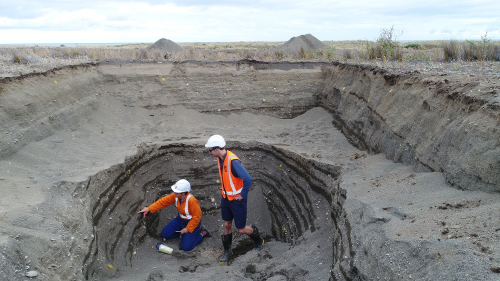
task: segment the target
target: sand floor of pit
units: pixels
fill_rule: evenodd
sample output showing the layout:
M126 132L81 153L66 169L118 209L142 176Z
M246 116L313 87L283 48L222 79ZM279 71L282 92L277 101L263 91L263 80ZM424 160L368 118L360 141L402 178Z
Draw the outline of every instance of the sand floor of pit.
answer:
M203 145L211 134L221 134L228 140L245 141L257 141L279 146L308 158L330 164L341 165L343 171L340 187L347 190L347 198L371 205L378 216L391 218L385 229L387 234L395 239L454 239L442 234L443 227L442 222L454 227L449 235L465 234L460 243L472 249L477 248L474 241L481 239L496 251L498 247L493 241L498 241L498 232L494 230L495 221L491 221L484 213L495 217L499 209L500 195L458 190L446 183L441 173L417 172L411 167L387 160L383 154L369 155L351 146L344 136L332 125L332 116L321 108L313 108L304 114L292 119L282 119L245 113L225 116L205 114L179 106L157 109L152 117L151 111L137 107L125 107L112 97L101 97L99 107L91 117L75 129L62 130L37 142L32 142L10 157L0 161L0 207L2 232L0 238L33 233L50 239L57 238L57 229L63 227L42 214L33 215L38 208L43 209L44 204L51 200L49 191L58 181L82 181L99 171L124 161L125 157L135 154L138 146L145 144L187 143ZM262 257L267 253L272 255L273 270L307 269L306 280L327 280L330 275L331 255L332 249L328 230L304 234L304 244L291 248L282 242L269 241L261 252L251 252L239 257L229 266L220 266L215 259L222 251L220 237L213 237L199 245L192 254L182 259L159 253L153 248L157 241L149 238L138 249L131 268L121 268L116 280L146 280L153 277L174 279L193 278L236 280L245 280L246 265L254 263L258 268L270 267L269 260ZM442 210L435 207L446 203L455 204L459 203L468 204L474 207L449 210ZM407 220L393 219L392 207L412 217ZM53 228L40 229L36 222L37 218L51 224ZM190 272L193 261L203 265ZM273 280L285 280L283 276L275 276ZM188 268L188 272L181 272L180 267ZM175 240L165 244L175 245ZM33 261L37 257L27 257Z

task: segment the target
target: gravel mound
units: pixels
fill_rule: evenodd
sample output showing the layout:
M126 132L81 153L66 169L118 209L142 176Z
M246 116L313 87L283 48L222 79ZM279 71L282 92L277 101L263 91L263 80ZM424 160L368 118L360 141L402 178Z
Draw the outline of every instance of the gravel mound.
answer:
M154 50L158 50L164 52L178 52L183 50L183 48L179 45L172 41L168 39L162 38L157 41L151 45L147 47L146 48L147 51Z
M311 34L307 34L305 35L301 35L297 37L293 37L288 41L282 45L270 49L271 53L276 51L281 52L289 53L296 52L300 52L302 48L307 51L322 49L329 49L328 45L319 40Z

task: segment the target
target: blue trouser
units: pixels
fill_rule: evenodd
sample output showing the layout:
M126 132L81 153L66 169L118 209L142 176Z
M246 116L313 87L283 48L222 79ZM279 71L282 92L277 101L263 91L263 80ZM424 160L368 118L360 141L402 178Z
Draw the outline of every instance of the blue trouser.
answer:
M233 200L231 201L223 197L222 196L220 205L222 218L225 221L231 221L234 219L235 226L237 229L241 229L245 228L246 224L247 216L247 201L246 197L241 200Z
M189 221L181 218L177 216L165 226L161 232L160 236L165 239L180 238L180 232L176 232L186 227ZM188 251L192 250L195 246L203 241L203 236L199 233L201 225L201 221L200 223L192 233L188 231L186 234L182 235L180 249L184 251Z

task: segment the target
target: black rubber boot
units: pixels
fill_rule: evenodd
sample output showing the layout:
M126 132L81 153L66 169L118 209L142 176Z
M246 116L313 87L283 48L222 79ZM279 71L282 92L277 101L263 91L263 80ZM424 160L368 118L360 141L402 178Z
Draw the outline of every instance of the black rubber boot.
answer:
M231 250L232 242L232 233L225 235L221 235L222 240L224 248L224 254L219 258L219 262L222 263L227 262L229 258L229 257L232 253L232 248Z
M261 237L257 228L255 225L252 225L253 231L250 237L254 242L254 246L255 245L253 249L254 250L260 251L261 250L263 245L264 245L264 239Z

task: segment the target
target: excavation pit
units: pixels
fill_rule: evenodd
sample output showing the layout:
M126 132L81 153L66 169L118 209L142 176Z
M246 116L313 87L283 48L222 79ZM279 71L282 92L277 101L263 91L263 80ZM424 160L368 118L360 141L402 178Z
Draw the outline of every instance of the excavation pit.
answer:
M210 264L217 266L217 255L221 254L220 236L223 230L219 204L221 196L217 164L202 145L169 144L142 148L138 155L128 158L124 164L98 173L74 192L89 198L94 234L84 261L84 276L90 280L105 278L123 278L130 275L134 268L147 266L151 268L164 268L159 272L165 276L178 273L180 267L193 268ZM249 143L229 142L227 147L238 155L252 176L253 182L249 197L249 209L248 224L255 223L266 238L266 243L283 243L290 247L308 243L302 236L306 231L311 235L319 229L331 232L334 226L331 204L339 204L338 183L339 167L307 159L281 148L254 142ZM142 218L137 211L171 192L170 186L181 178L188 179L193 187L192 193L199 201L203 213L202 222L214 234L189 253L179 252L179 239L165 240L165 244L173 248L175 252L172 257L154 251L153 246L160 240L159 232L178 212L171 206ZM234 253L229 265L252 249L251 242L246 235L241 236L235 233ZM320 257L325 264L325 278L332 262L331 242L322 246ZM271 258L275 255L265 249L258 253L262 259ZM278 274L272 271L262 272L256 270L252 274L259 276L272 276ZM179 258L170 266L164 266L174 257ZM333 210L341 210L342 206L336 206ZM114 265L111 271L107 264Z
M0 80L0 256L0 279L23 280L37 272L39 280L155 280L175 279L278 280L445 280L497 280L494 269L500 261L498 222L500 174L500 140L497 79L457 75L436 76L414 72L392 73L376 67L335 63L293 62L272 63L251 61L225 62L190 62L91 64ZM217 206L220 197L216 163L202 146L213 133L223 135L255 180L250 195L248 224L256 223L267 238L263 251L249 251L251 241L245 236L234 238L235 255L230 264L219 265L217 258L222 252L220 215ZM173 255L160 254L155 248L159 231L176 213L172 206L142 220L137 211L169 192L169 186L181 177L190 180L204 211L203 223L215 234L190 252L180 252L176 239L163 242L176 250Z

